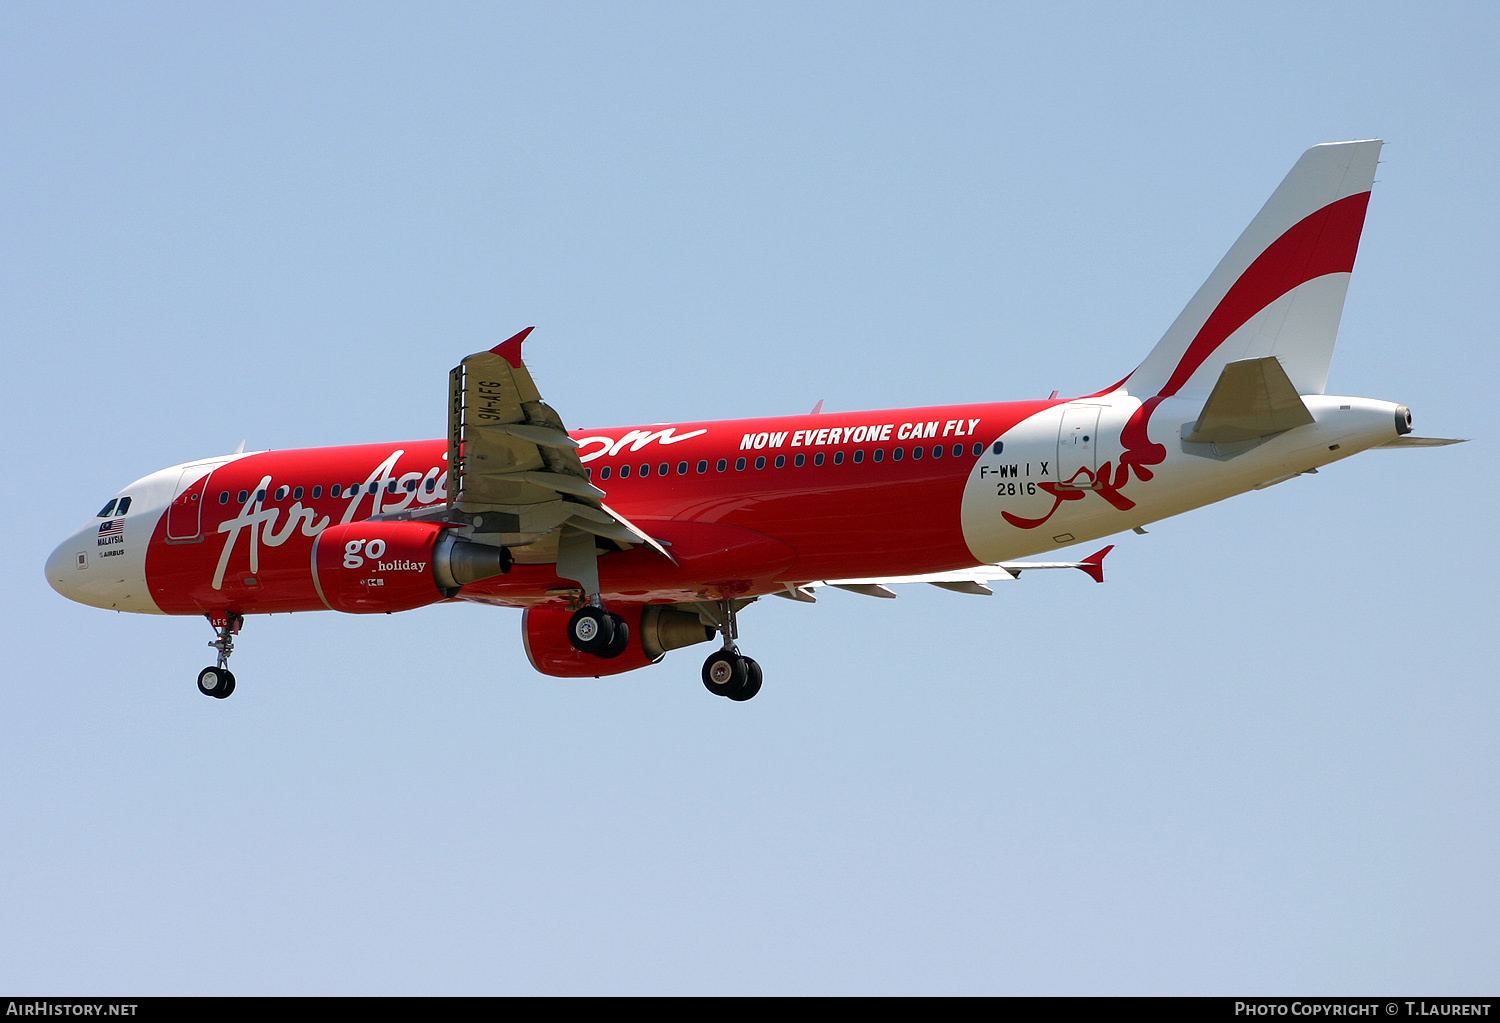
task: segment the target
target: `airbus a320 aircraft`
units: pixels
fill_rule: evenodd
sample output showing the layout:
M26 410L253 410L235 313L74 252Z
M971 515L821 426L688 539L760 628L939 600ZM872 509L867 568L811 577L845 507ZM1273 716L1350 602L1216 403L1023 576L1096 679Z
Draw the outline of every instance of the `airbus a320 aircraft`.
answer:
M612 675L655 664L671 649L721 639L701 671L710 692L743 702L761 690L761 668L738 650L738 612L765 594L811 603L823 585L888 598L895 584L920 582L978 595L1031 569L1079 568L1100 582L1107 547L1081 562L1012 561L1116 533L1303 474L1370 448L1454 443L1413 437L1409 409L1384 400L1326 395L1325 384L1381 144L1374 140L1320 145L1306 152L1146 359L1123 380L1084 397L759 419L571 431L538 391L521 355L530 328L451 370L447 440L230 454L172 466L131 483L55 550L45 565L48 582L70 600L117 611L206 616L216 631L217 662L197 677L202 693L224 699L236 686L227 665L245 614L326 610L386 614L455 599L521 608L525 649L536 670L559 677Z

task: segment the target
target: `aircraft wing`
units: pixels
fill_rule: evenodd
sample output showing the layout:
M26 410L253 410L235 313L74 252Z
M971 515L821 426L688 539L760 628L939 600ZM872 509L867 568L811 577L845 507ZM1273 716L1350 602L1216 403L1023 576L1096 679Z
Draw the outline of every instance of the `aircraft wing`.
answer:
M521 344L534 328L528 328L493 349L466 357L450 374L448 518L473 526L473 540L512 548L517 561L543 563L557 560L557 542L563 526L625 545L643 543L665 554L659 544L602 502L606 493L591 483L560 416L543 400L521 357Z
M953 591L981 595L992 595L993 591L987 583L1015 581L1022 572L1031 570L1075 568L1084 571L1097 582L1103 582L1103 559L1115 546L1109 545L1080 562L1004 562L948 572L892 577L787 582L785 590L776 592L779 597L807 602L815 602L814 590L819 587L830 586L870 596L892 598L898 596L889 586L911 583L925 583Z

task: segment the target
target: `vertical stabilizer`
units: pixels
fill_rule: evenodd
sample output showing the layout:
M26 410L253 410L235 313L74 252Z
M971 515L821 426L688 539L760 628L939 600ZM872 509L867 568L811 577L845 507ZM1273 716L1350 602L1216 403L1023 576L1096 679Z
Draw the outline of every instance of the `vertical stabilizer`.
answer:
M1149 355L1123 385L1129 393L1143 397L1210 393L1227 363L1276 356L1298 394L1323 394L1348 284L1360 237L1381 144L1380 140L1322 144L1306 151Z

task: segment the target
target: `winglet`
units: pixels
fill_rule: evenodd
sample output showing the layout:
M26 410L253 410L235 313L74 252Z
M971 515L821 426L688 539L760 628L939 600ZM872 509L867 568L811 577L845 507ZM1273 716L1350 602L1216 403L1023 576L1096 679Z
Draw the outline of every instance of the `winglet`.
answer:
M513 368L518 369L522 368L521 351L521 344L534 329L534 325L524 329L504 342L489 351L495 354L499 355L506 359Z
M1114 545L1109 545L1085 559L1077 567L1099 583L1103 583L1103 558L1113 550Z

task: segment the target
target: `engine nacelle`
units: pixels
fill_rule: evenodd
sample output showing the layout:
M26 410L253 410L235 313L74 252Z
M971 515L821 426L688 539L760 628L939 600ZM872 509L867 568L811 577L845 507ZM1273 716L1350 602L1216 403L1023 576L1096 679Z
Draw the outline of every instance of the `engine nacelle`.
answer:
M332 609L349 613L389 613L422 607L454 595L460 586L510 571L511 557L507 550L462 540L437 523L413 521L363 521L327 527L316 539L312 559L314 583L324 603Z
M572 611L547 608L529 608L523 616L522 631L526 652L534 668L541 673L556 677L599 677L627 672L659 662L667 650L703 642L713 638L714 630L703 625L696 614L660 605L629 605L610 603L607 609L623 617L631 630L630 642L621 654L613 658L602 658L576 650L567 639L567 628Z

